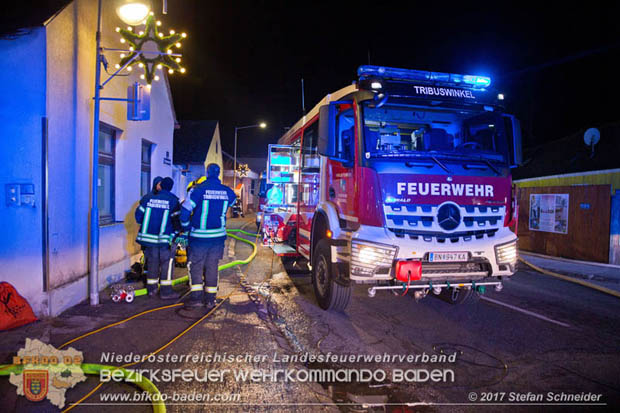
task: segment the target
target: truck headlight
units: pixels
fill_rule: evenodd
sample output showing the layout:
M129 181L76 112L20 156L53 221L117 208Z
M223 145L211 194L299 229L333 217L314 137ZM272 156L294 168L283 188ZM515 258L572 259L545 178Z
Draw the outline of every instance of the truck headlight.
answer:
M353 240L351 246L351 274L359 276L371 276L376 273L379 268L386 268L388 273L391 268L397 251L396 247L392 246Z
M498 265L507 264L513 266L517 263L517 241L515 240L508 243L495 246L496 261Z

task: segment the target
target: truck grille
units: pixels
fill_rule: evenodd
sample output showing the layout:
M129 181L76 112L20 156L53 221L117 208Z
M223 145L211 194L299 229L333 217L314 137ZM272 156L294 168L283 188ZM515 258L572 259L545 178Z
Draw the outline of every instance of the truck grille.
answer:
M493 235L503 226L506 208L502 205L485 206L481 205L469 206L458 206L461 218L457 227L451 232L444 231L439 225L437 218L438 205L416 205L394 204L384 204L383 207L388 229L395 233L398 237L408 236L412 238L419 237L427 241L450 242L455 242L462 240L467 241Z
M470 241L476 239L482 239L486 236L489 237L493 237L498 229L475 231L470 231L459 233L438 233L419 231L415 231L399 229L394 229L388 228L399 238L403 238L406 236L413 240L423 240L427 242L450 243L455 243L461 241Z

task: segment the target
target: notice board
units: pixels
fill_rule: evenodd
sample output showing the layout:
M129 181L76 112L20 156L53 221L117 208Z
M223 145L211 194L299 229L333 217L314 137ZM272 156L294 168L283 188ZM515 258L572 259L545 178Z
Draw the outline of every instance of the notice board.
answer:
M611 196L611 185L580 185L576 186L525 187L518 187L519 218L518 225L519 249L548 255L574 259L607 263L609 259Z
M530 194L529 209L529 230L567 234L568 230L569 194Z

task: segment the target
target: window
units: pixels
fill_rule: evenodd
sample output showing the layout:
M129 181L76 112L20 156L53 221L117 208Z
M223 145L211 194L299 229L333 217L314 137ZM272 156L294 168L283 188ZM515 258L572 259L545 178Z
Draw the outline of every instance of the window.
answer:
M306 128L303 133L302 150L302 167L304 171L311 172L318 172L319 168L318 141L318 122L315 122Z
M410 107L386 105L380 108L374 108L364 104L364 133L366 158L375 157L397 157L401 158L414 157L445 157L451 160L458 158L467 162L486 162L490 161L506 163L509 158L509 139L501 114L495 112L458 110L454 109L417 109Z
M150 192L151 188L151 166L152 144L146 140L142 140L141 159L141 186L140 195L143 196Z
M114 211L115 177L115 145L116 131L110 127L100 123L98 146L98 183L97 191L99 215L99 221L100 225L111 223L115 221Z
M354 159L355 133L354 125L355 125L353 108L347 109L341 112L337 115L337 127L336 152L338 157L346 161L351 161Z

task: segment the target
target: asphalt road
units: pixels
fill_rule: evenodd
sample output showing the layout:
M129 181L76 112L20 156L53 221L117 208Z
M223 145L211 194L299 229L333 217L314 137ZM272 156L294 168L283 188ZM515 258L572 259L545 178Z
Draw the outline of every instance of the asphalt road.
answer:
M620 402L620 338L618 333L620 300L588 289L521 269L500 293L490 292L458 307L432 297L417 302L411 297L398 297L389 292L378 292L375 298L367 297L367 286L356 286L349 309L343 313L325 312L316 306L308 274L283 265L269 248L261 247L257 257L250 265L220 272L220 296L234 293L213 315L201 322L164 349L160 348L205 314L205 309L175 308L154 312L71 344L90 362L117 365L121 363L103 361L102 354L146 354L161 349L160 355L249 355L254 360L169 361L143 362L133 367L160 372L156 386L169 398L166 402L167 411L226 412L249 411L281 412L352 411L424 412L429 411L607 411ZM97 309L82 304L56 318L46 319L23 328L2 333L0 353L3 362L8 362L27 338L37 338L57 346L72 338L141 311L170 303L155 299L139 298L132 304L114 304L105 296ZM385 371L386 378L376 377L369 382L324 379L288 381L282 375L273 381L269 375L256 381L234 378L233 371L271 371L275 368L297 372L365 369L371 372ZM131 383L107 383L72 411L152 411L149 400L113 403L103 397L140 394ZM456 361L442 363L389 361L375 362L342 360L315 362L286 360L285 356L320 355L456 355ZM571 394L589 392L600 396L601 406L511 404L510 397L547 396L548 392ZM6 380L0 381L0 405L3 411L58 411L47 402L31 403L16 395L14 387ZM452 370L454 380L397 382L393 375L399 370ZM168 369L207 371L230 371L223 379L167 381L161 378L161 371ZM100 381L91 375L88 380L66 391L67 406L89 393ZM223 262L248 256L252 248L240 242L229 242ZM211 397L239 398L226 401L187 400L181 398L207 394ZM250 226L251 219L230 220L231 227ZM176 276L186 275L186 270L177 267Z
M289 269L289 275L299 295L288 296L304 314L299 315L291 311L292 325L310 348L320 346L321 352L376 354L416 354L457 353L457 362L440 367L454 369L454 382L394 383L382 389L392 403L431 403L436 411L469 411L484 409L489 411L534 410L549 409L558 411L604 409L619 405L620 397L620 300L595 291L520 268L501 292L489 292L462 305L453 305L431 296L417 302L410 296L400 297L384 291L369 299L367 293L368 286L355 285L351 304L345 313L327 313L315 306L310 276ZM523 405L508 404L521 397L535 403L531 396L541 394L545 403L549 392L571 394L589 392L599 395L598 402L608 406ZM389 368L438 368L433 363L401 364ZM478 405L471 405L475 398Z

